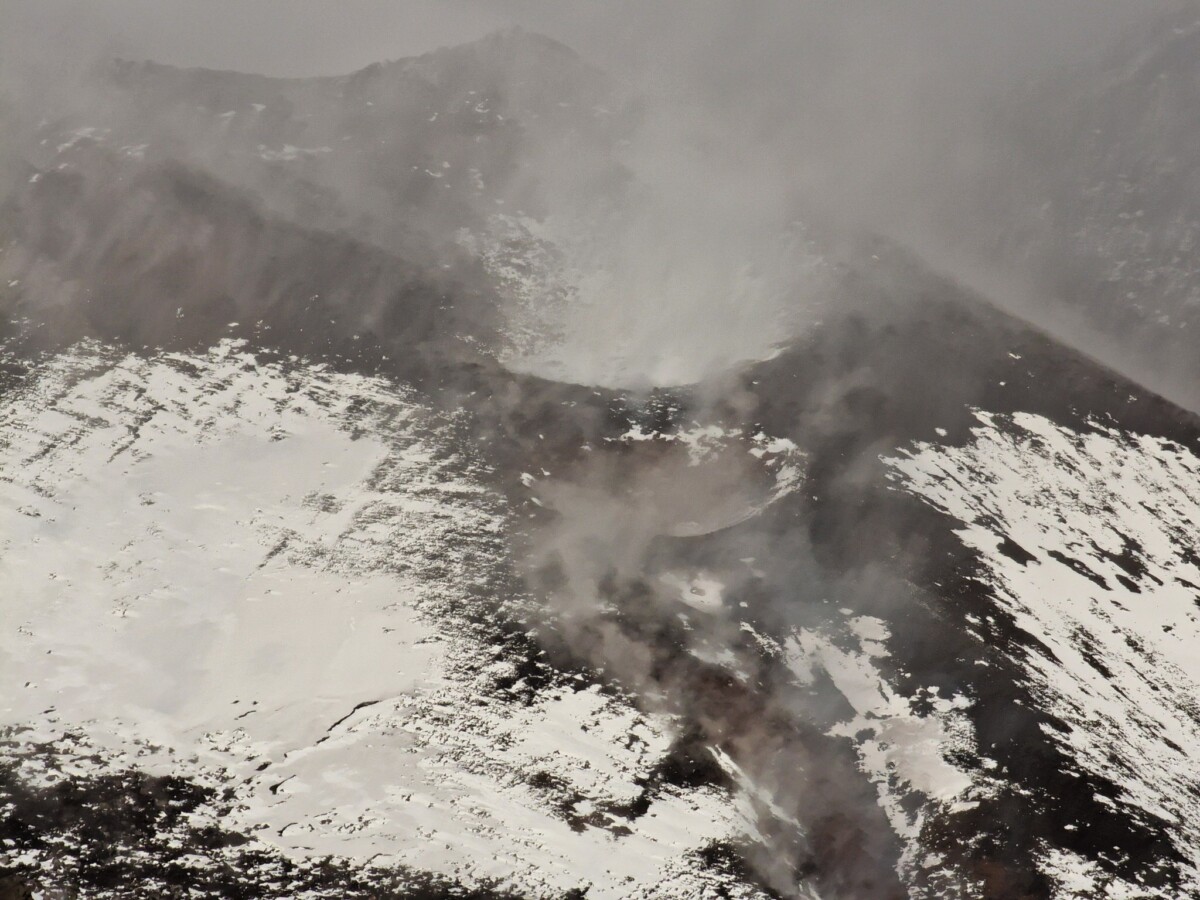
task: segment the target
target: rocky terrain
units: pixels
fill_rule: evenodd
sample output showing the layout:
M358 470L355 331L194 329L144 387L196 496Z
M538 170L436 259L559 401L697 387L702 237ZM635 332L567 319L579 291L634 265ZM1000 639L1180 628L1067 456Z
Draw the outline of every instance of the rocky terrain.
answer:
M763 347L749 334L731 363L694 382L617 387L556 378L573 305L588 301L575 254L559 243L563 184L610 198L596 216L632 216L641 190L619 151L640 107L564 46L520 31L335 78L284 80L120 61L98 73L87 105L41 120L6 110L16 152L0 222L0 577L4 590L0 764L0 897L469 897L1174 898L1200 895L1196 744L1200 419L967 290L889 240L795 225L756 262L802 270L825 294L810 318Z

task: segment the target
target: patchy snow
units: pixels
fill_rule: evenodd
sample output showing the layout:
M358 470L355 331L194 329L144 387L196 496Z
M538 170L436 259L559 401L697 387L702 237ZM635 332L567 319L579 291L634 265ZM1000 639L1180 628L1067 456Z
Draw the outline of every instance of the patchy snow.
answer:
M873 617L861 616L846 621L846 629L798 630L781 648L783 658L799 684L812 684L818 672L824 673L852 710L852 715L834 726L830 733L853 741L863 771L876 786L880 804L904 846L899 872L908 879L929 855L921 840L922 825L932 817L941 820L973 805L991 790L986 779L965 771L950 761L951 754L974 751L974 730L964 711L971 705L968 698L957 696L926 704L919 703L937 695L936 690L920 692L928 696L904 697L889 684L874 660L887 655L886 643L890 636L886 623ZM926 705L933 711L922 714L918 705Z
M785 438L770 437L761 432L749 437L743 430L712 423L702 425L693 421L691 427L679 427L672 431L648 431L636 423L627 431L619 436L618 440L637 443L652 441L675 443L687 449L689 467L699 467L706 463L720 461L721 455L740 448L757 460L763 469L770 472L774 483L768 499L756 512L797 489L803 480L805 456L795 443Z
M68 132L65 141L56 146L56 154L61 154L71 149L82 141L102 142L110 132L111 129L94 126L86 126Z
M567 311L576 300L578 291L557 247L541 233L539 223L530 217L494 213L489 219L486 228L478 234L463 228L455 237L460 246L477 256L494 281L498 292L504 303L505 327L504 332L505 346L499 354L501 361L510 364L542 353L561 339ZM471 173L472 183L477 193L485 190L481 173L473 169Z
M1047 849L1042 860L1042 869L1054 885L1056 891L1054 897L1062 899L1099 896L1113 900L1138 900L1161 895L1147 892L1146 888L1133 884L1102 871L1096 863L1085 859L1076 854L1056 848Z
M1200 773L1195 764L1195 748L1200 745L1200 608L1200 560L1195 549L1200 510L1200 458L1191 450L1167 440L1117 431L1098 422L1079 432L1031 414L995 415L980 412L969 444L959 447L919 443L905 456L887 460L896 484L963 523L956 533L983 560L996 600L1031 637L1026 663L1037 701L1067 725L1067 732L1050 735L1077 764L1116 784L1128 811L1160 820L1193 868L1185 873L1190 891L1200 891ZM1092 876L1072 862L1048 855L1044 865L1063 886L1064 897ZM1114 887L1104 896L1126 896Z
M723 597L724 585L712 577L702 573L689 578L672 573L664 573L659 579L674 591L679 601L697 611L713 613L722 611L725 607L725 602Z
M481 260L507 302L509 346L501 358L511 368L564 382L613 386L684 385L743 361L772 359L781 349L780 338L808 324L809 317L798 315L795 297L816 298L827 275L827 264L800 223L792 223L734 250L728 228L708 233L710 216L684 212L667 223L657 205L635 202L620 211L611 208L583 217L575 215L493 215L479 233L463 230L457 241Z
M325 146L313 148L300 148L286 143L281 149L271 149L264 145L258 145L258 156L266 162L286 162L295 161L299 159L315 157L332 152L332 148Z
M733 877L702 866L696 854L714 841L739 840L751 828L730 796L713 788L661 787L645 798L647 778L671 745L672 721L638 712L628 701L561 678L522 695L519 665L474 614L489 600L488 573L503 563L506 509L449 439L447 424L388 381L263 360L228 340L208 353L138 357L90 343L47 361L10 394L0 414L0 575L4 584L0 676L9 687L0 701L0 726L23 728L4 752L32 784L51 776L38 747L50 741L79 768L176 773L234 791L233 809L223 822L299 859L330 855L374 866L405 865L472 885L492 878L526 896L555 896L583 887L591 897L756 895ZM639 798L648 809L637 816L625 811Z

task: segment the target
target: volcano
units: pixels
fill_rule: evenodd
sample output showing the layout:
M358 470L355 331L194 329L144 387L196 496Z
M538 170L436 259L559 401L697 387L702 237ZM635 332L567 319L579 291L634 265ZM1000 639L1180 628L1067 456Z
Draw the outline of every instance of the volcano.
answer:
M808 221L780 241L824 295L773 342L687 384L586 384L528 362L561 343L583 294L576 259L555 242L552 180L569 176L619 222L645 190L620 153L646 112L605 74L550 38L518 31L337 77L282 79L118 60L93 72L88 102L44 116L10 107L0 238L0 581L3 585L0 897L1075 898L1200 896L1200 653L1200 418L950 277L893 238ZM1194 36L1173 23L1167 46Z

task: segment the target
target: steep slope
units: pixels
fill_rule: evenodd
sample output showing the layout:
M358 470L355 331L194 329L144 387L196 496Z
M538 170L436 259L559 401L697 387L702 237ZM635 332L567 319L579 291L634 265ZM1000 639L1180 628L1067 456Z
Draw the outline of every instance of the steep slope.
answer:
M7 399L2 416L5 516L0 538L5 604L4 862L13 874L42 891L84 889L88 896L181 895L196 887L213 896L402 896L496 891L550 897L585 888L593 896L628 896L667 883L669 896L756 895L721 870L722 846L745 835L748 820L720 787L672 784L662 774L676 726L662 715L640 713L622 696L583 676L547 667L524 635L495 623L523 615L504 563L507 510L447 421L390 382L265 359L227 341L207 353L136 356L88 343L35 365Z
M1170 532L1172 549L1156 562L1152 532L1140 533L1120 548L1115 534L1135 525L1120 511L1167 504L1200 443L1196 419L892 254L882 253L876 270L853 282L862 311L823 327L794 351L755 369L740 385L758 399L748 414L768 432L792 438L809 456L804 505L795 524L780 525L791 538L774 588L785 596L807 580L810 610L833 607L878 618L887 626L879 665L898 694L923 709L959 708L971 723L968 742L944 746L975 786L949 815L925 817L920 838L938 864L919 880L951 897L1101 896L1107 878L1133 886L1131 896L1181 896L1195 891L1195 844L1175 812L1156 804L1118 773L1139 769L1144 751L1166 760L1156 776L1164 789L1187 772L1174 747L1176 726L1143 725L1110 709L1107 727L1083 713L1095 688L1075 673L1071 659L1091 658L1112 675L1108 696L1133 696L1117 674L1131 665L1163 695L1162 723L1195 721L1187 687L1175 694L1179 670L1166 649L1149 643L1109 671L1094 643L1100 620L1118 623L1121 607L1156 603L1150 620L1180 632L1183 649L1196 639L1190 610L1196 592L1179 581L1150 601L1148 586L1194 554L1194 536L1184 527ZM1054 853L1088 861L1096 892L1074 891L1046 861ZM1027 431L1033 421L1080 446L1078 460L1046 448ZM1018 504L1046 536L1031 547L1000 503ZM1090 573L1080 556L1100 556L1102 577L1083 592L1072 579ZM894 483L928 500L943 514L932 516L888 488ZM1103 766L1090 754L1108 738L1124 743ZM1051 627L1055 610L1074 610L1083 625ZM1079 508L1092 510L1091 545L1080 541ZM987 457L986 440L1011 448L1007 464ZM999 577L997 560L1032 577L1023 583ZM1022 458L1021 478L1000 483L1002 467ZM980 459L991 462L956 469L938 460ZM868 761L874 740L892 744L879 730L860 747ZM911 465L896 461L915 446L924 448ZM1180 473L1157 470L1178 452ZM888 303L902 282L910 302ZM1074 744L1063 736L1078 730L1090 735ZM1135 732L1149 744L1130 753ZM1105 462L1105 439L1118 458ZM976 409L990 428L980 435Z
M574 139L596 150L577 169L621 182L605 142L616 135L590 75L566 49L526 35L511 35L342 78L289 81L127 64L115 68L110 124L48 123L5 205L0 300L6 319L0 402L0 564L5 584L4 701L5 884L98 896L476 896L940 898L1183 897L1200 892L1189 743L1195 735L1196 491L1200 427L1195 417L990 305L885 241L863 238L818 263L830 302L772 357L679 389L615 392L512 373L497 363L509 333L503 296L558 300L552 250L523 225L547 182L522 180L520 166ZM532 207L498 224L479 201ZM811 246L785 235L786 258L807 260ZM476 101L480 81L512 88ZM350 129L344 164L332 141Z
M389 350L416 374L429 369L427 357L477 359L477 347L496 339L500 321L495 296L481 277L472 286L438 268L395 256L351 238L294 225L271 216L242 191L175 162L151 163L118 159L96 146L65 149L58 167L33 174L4 204L3 312L38 324L48 342L69 342L84 336L122 339L136 346L206 346L223 336L278 330L279 340L295 350L376 358Z
M1193 403L1197 367L1192 334L1200 324L1200 273L1194 259L1200 232L1200 163L1194 126L1200 52L1200 8L1186 0L1164 15L1155 16L1091 61L1036 80L985 109L987 120L972 145L953 147L928 195L946 198L937 228L939 239L1018 285L1034 297L1033 305L1052 317L1066 310L1075 332L1093 331L1123 352L1134 366L1176 386Z
M542 641L605 671L695 723L695 739L730 755L737 782L756 802L763 853L749 847L749 860L785 895L803 872L823 896L1023 897L1186 896L1196 891L1196 841L1185 826L1189 801L1169 799L1190 778L1181 740L1196 721L1181 660L1195 640L1190 494L1182 492L1200 444L1200 427L1192 416L931 273L913 258L877 241L840 275L840 293L827 318L781 355L714 384L624 401L634 426L573 452L533 453L531 534L519 537L531 581L555 618ZM739 470L738 444L779 472L795 470L791 488L776 493ZM1135 525L1130 512L1160 505L1176 526ZM1079 447L1074 457L1048 449L1030 425ZM572 413L538 420L537 437L549 437ZM1077 506L1089 511L1093 545L1081 541ZM1075 663L1089 658L1109 683L1097 686ZM1122 610L1146 601L1156 608L1125 624ZM1117 645L1097 637L1109 621L1123 623ZM1006 458L978 460L990 445L1011 448ZM1138 749L1096 755L1110 739ZM1041 522L1036 543L1020 529L1031 519ZM1136 686L1157 703L1136 710ZM1103 720L1087 712L1109 703Z
M458 321L438 326L491 357L528 352L548 340L566 297L530 299L516 293L503 267L555 249L529 230L553 201L560 216L623 203L629 180L614 150L638 118L636 104L622 99L606 77L553 40L515 30L423 56L374 65L340 78L286 79L118 61L100 68L88 85L55 108L5 109L4 186L10 197L4 218L3 284L20 281L27 296L19 306L46 314L114 290L137 295L133 320L121 324L121 336L152 345L199 329L170 319L182 307L184 318L258 322L264 304L297 312L318 303L315 317L335 319L337 334L312 338L322 350L386 320L387 331L428 330L428 320L447 311ZM194 267L200 255L223 261L201 275ZM358 272L335 288L328 279ZM157 298L161 293L183 294L173 303Z
M28 139L33 161L50 163L63 144L86 137L143 160L179 160L262 195L272 211L300 224L331 230L343 229L394 252L410 252L423 243L446 244L460 227L471 227L506 206L535 213L539 189L549 176L536 165L565 154L577 170L590 163L611 169L609 154L624 125L610 81L564 46L545 38L515 30L423 56L377 64L343 77L288 79L118 61L98 72L89 105L44 123Z
M177 883L275 896L283 873L316 891L374 890L427 876L441 884L556 896L590 882L597 897L731 889L829 897L1095 897L1117 884L1128 896L1175 897L1195 891L1196 844L1186 825L1190 774L1178 755L1195 723L1184 684L1196 581L1186 480L1200 436L1195 419L924 271L920 263L877 243L842 275L842 310L784 353L715 384L639 398L495 375L443 427L423 396L378 377L331 372L227 344L206 353L142 357L94 345L48 356L11 355L4 429L11 499L5 559L22 619L5 641L15 680L31 685L9 702L13 871L71 885L76 861L103 858L107 889L150 877L139 859L171 860ZM94 857L98 797L170 789L189 812L135 826L113 856ZM440 834L458 834L484 863L429 863ZM598 841L622 849L612 874L586 868ZM262 878L230 874L243 852L263 856ZM307 648L264 669L272 647ZM198 654L195 678L180 680L185 654ZM1135 524L1140 505L1172 512ZM219 811L226 829L203 831Z

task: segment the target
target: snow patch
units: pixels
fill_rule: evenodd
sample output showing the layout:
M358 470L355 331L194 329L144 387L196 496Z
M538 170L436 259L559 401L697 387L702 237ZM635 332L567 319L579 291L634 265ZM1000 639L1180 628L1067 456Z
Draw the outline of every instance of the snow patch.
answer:
M1200 459L1190 449L1165 439L1122 432L1093 421L1081 432L1032 414L997 415L979 412L970 443L961 447L917 443L906 456L885 460L897 485L959 521L958 537L978 554L989 575L994 598L1031 637L1025 663L1038 702L1067 725L1067 732L1050 735L1077 764L1116 784L1129 811L1159 819L1190 863L1189 888L1200 891L1200 776L1194 763L1194 748L1200 745L1200 608L1200 559L1196 552L1196 523L1200 521ZM1072 883L1086 877L1048 860L1050 868Z

